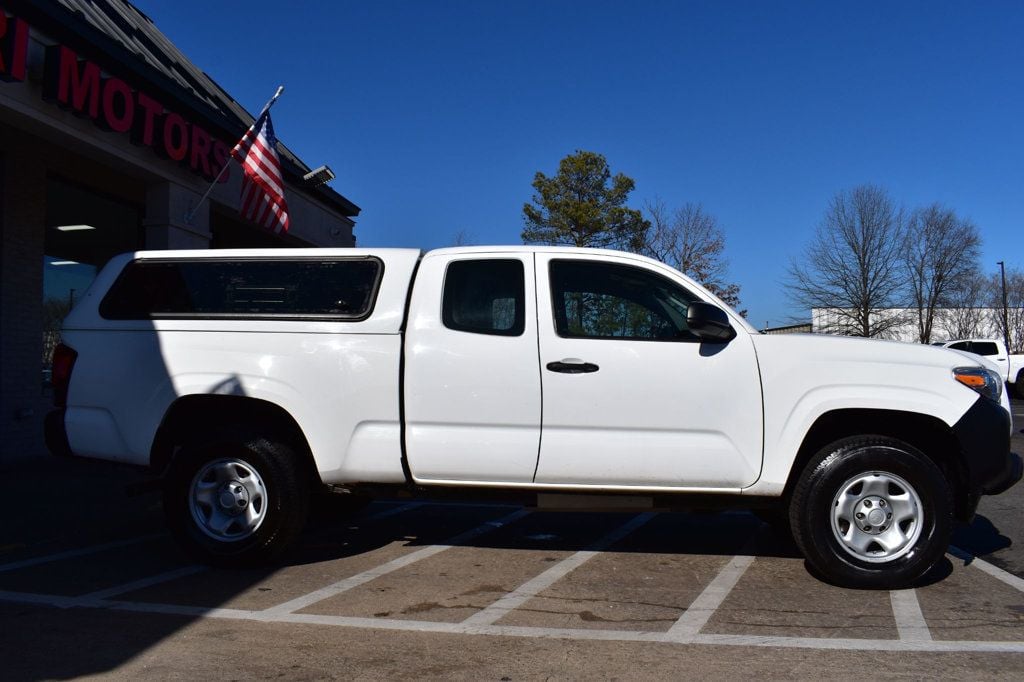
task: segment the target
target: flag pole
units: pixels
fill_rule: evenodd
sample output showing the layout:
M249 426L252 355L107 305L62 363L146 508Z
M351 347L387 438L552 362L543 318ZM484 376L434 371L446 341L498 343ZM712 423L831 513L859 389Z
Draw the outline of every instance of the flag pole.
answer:
M195 207L191 208L185 216L185 225L191 225L196 213L209 196L215 186L221 179L228 167L228 159L225 159L225 163L198 202ZM259 115L256 120L262 117L274 104L283 92L284 88L281 84L273 95L267 102L261 110Z

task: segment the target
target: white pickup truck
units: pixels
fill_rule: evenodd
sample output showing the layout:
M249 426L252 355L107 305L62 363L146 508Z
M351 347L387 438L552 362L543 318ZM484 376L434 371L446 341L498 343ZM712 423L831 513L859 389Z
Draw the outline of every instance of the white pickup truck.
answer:
M167 521L178 539L208 562L238 564L266 561L281 551L303 528L312 495L325 487L359 496L397 493L423 495L487 489L563 504L572 496L658 508L693 508L715 503L785 514L797 543L815 569L834 582L867 587L911 583L943 556L954 520L972 517L980 495L1000 493L1021 478L1021 458L1010 453L1011 416L1001 377L961 354L939 348L815 335L763 336L708 291L668 266L636 255L598 250L534 247L473 247L422 252L408 249L166 251L125 254L111 260L66 320L53 365L56 408L46 422L51 451L148 466L162 478Z
M1010 354L1002 340L996 339L957 339L936 344L946 348L973 353L981 356L994 363L1006 383L1013 388L1019 397L1024 398L1024 354Z

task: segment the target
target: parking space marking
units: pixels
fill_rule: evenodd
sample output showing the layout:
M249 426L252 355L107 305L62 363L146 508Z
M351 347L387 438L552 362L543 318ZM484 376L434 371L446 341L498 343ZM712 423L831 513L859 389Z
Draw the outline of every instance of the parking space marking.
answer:
M1017 576L975 556L955 546L949 546L949 554L963 561L965 565L971 565L1002 582L1024 593L1024 579Z
M272 616L286 614L300 610L320 601L340 594L379 577L421 560L428 558L455 546L464 544L477 537L511 523L529 514L530 510L520 509L513 513L494 521L489 521L450 539L441 544L429 546L376 567L342 580L323 588L267 609L263 613Z
M261 611L162 604L94 600L87 603L73 597L0 591L0 600L37 604L66 608L85 606L131 612L272 623L288 623L427 633L577 640L600 640L604 641L682 643L667 633L653 632L489 625L471 625L456 623L290 613L276 615ZM911 652L1024 653L1024 642L974 641L912 641L715 634L696 634L684 644L727 646L862 651Z
M754 561L755 557L751 555L738 555L733 557L712 581L700 594L666 633L674 641L692 641L728 596L748 568Z
M574 555L556 564L461 623L296 613L305 607L450 548L468 543L474 538L514 522L533 511L519 507L514 513L482 524L437 545L431 545L341 581L266 610L255 610L119 600L117 596L207 570L205 566L187 566L79 596L0 591L0 600L60 608L89 608L194 618L240 620L272 624L285 623L440 634L632 642L657 642L671 644L858 651L996 653L1024 654L1024 641L933 640L915 590L891 590L890 599L899 639L872 639L701 633L704 627L754 562L755 534L712 580L668 632L498 625L502 616L523 605L580 566L649 521L656 513L639 514ZM94 554L161 538L167 534L157 534L68 551L0 565L1 572ZM1024 593L1023 579L951 545L949 555ZM369 516L362 520L391 517L425 505L418 501L401 504Z
M58 608L69 608L82 605L75 597L59 595L42 594L21 592L0 590L0 600L12 602L35 604L57 607Z
M398 515L415 509L423 506L423 502L414 502L410 503L402 504L365 517L362 521L374 521L383 519ZM357 519L350 519L351 523Z
M192 565L137 580L83 595L79 599L86 601L106 600L110 597L135 591L183 577L199 573L208 570L207 566L197 565Z
M819 638L798 637L703 634L694 638L691 642L698 644L787 648L806 648L824 650L909 652L954 652L977 653L1024 653L1024 642L970 641L917 641Z
M95 598L99 593L80 597L0 591L0 600L63 608L86 607L149 614L158 614L202 618L252 621L266 623L288 623L425 633L575 640L589 640L773 648L799 648L825 650L906 652L1024 653L1024 642L905 639L888 640L696 633L684 640L671 632L655 632L535 627L507 625L455 623L295 613L276 613L238 609L110 600Z
M463 620L463 625L489 625L495 623L512 610L516 609L595 556L649 521L656 515L652 512L647 512L636 516L632 519L596 541L586 548L561 561L482 610Z
M77 549L9 563L0 565L0 572L6 572L42 564L90 555L105 551L142 543L164 537L167 534L159 533Z
M900 641L913 642L932 641L932 637L924 617L917 597L916 590L912 589L890 590L890 598L894 617L899 635Z

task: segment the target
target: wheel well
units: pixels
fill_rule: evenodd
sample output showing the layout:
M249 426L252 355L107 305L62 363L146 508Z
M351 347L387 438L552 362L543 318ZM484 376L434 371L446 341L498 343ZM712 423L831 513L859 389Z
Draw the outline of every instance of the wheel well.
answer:
M858 435L880 435L900 440L918 449L937 464L950 483L956 503L956 517L963 518L969 517L971 505L967 474L958 442L951 428L938 418L918 413L887 410L861 409L846 409L827 412L818 418L805 436L790 472L784 494L787 500L807 464L815 454L827 445L843 438Z
M308 443L301 429L291 414L276 404L255 398L229 395L190 395L179 398L170 406L157 432L151 449L150 468L162 477L172 462L178 447L198 441L214 431L229 426L243 427L263 436L286 442L295 449L306 466L312 483L321 484L317 467Z

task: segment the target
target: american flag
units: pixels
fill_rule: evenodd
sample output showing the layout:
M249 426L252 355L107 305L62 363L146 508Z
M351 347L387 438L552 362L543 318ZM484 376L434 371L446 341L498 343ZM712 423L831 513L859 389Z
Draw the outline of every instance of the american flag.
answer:
M241 192L240 212L242 216L274 232L285 233L289 228L288 210L284 195L284 186L279 158L276 149L277 142L268 110L263 112L231 151L231 156L241 164L244 174Z

